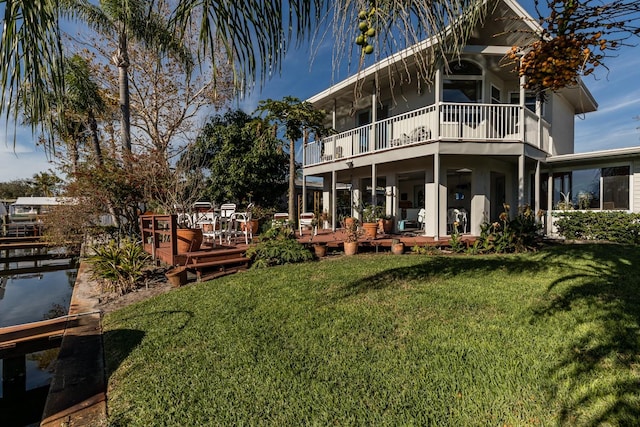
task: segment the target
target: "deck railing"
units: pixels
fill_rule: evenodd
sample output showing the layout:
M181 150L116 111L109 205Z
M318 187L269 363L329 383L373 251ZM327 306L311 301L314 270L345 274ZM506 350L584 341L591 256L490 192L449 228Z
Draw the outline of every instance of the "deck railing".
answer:
M533 112L519 105L499 104L474 104L438 103L353 129L307 144L304 151L304 165L311 165L339 160L369 153L396 149L408 145L426 143L437 140L494 142L507 141L522 141L548 151L550 136L550 126Z

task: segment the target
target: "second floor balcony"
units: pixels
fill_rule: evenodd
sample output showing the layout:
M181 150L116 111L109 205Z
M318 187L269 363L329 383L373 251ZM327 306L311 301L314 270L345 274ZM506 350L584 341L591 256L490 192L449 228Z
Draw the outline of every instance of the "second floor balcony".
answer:
M550 152L550 125L525 106L510 104L489 104L447 103L442 102L378 121L307 144L304 150L304 166L316 165L384 151L401 149L409 145L426 144L437 141L456 142L476 142L481 143L520 142L529 144L546 152Z

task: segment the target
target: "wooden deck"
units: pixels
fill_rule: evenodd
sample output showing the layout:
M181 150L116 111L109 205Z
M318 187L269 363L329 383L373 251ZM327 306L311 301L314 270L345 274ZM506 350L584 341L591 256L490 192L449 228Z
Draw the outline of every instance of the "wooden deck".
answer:
M446 248L451 246L451 239L447 237L436 240L432 237L424 236L414 232L406 232L398 234L384 234L378 233L376 239L361 237L358 239L359 248L365 249L380 250L389 250L393 242L397 240L405 245L405 249L417 246L441 247ZM298 241L306 246L321 243L326 244L329 249L342 250L345 238L345 231L340 228L335 231L329 230L319 230L315 236L310 230L303 231L302 237L296 232L296 237ZM462 235L461 239L463 243L468 246L475 241L475 237L468 235Z
M156 259L168 265L185 267L189 271L195 273L198 281L246 268L250 260L244 255L248 247L242 239L223 245L219 245L213 240L205 240L199 250L190 252L177 253L175 219L168 215L159 216L149 215L142 220L143 230L144 249ZM396 240L403 243L406 251L415 246L426 247L450 247L452 241L446 237L436 241L431 237L421 235L416 232L404 232L400 234L378 234L376 239L362 237L358 240L360 252L373 251L389 251ZM318 243L326 244L329 252L342 252L346 233L342 228L334 231L320 229L315 236L311 230L304 230L301 237L296 229L296 238L302 244L309 247ZM476 239L472 236L464 234L461 238L462 243L468 246ZM254 241L258 241L261 236L257 235Z

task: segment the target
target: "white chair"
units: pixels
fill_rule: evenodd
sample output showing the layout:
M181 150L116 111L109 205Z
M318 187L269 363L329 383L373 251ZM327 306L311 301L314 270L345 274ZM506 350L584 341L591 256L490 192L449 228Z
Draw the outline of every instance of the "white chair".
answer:
M232 230L232 217L236 209L236 205L232 203L227 203L220 206L220 210L214 217L214 221L212 227L212 231L207 233L202 233L206 237L218 238L220 246L222 244L223 236L229 240L229 234Z
M314 236L317 235L317 227L315 223L315 214L312 212L308 212L304 213L301 213L299 219L299 232L301 237L303 233L303 227L307 228L311 228Z
M417 220L420 229L424 228L424 224L426 215L426 210L423 208L421 208L418 213Z
M466 209L462 208L458 209L454 208L449 208L447 215L447 223L450 228L451 233L458 232L458 227L461 227L463 233L467 233L468 218Z
M274 213L272 223L272 228L273 226L284 225L288 225L289 221L289 217L288 213Z
M247 208L245 212L234 212L231 216L232 227L228 234L229 241L231 238L241 234L245 236L245 244L248 244L251 239L252 241L252 227L250 223L254 204L250 203ZM240 226L240 230L238 230L238 226Z
M459 211L458 216L458 221L460 226L462 227L463 233L467 234L468 217L466 209L462 208L461 208L457 211Z

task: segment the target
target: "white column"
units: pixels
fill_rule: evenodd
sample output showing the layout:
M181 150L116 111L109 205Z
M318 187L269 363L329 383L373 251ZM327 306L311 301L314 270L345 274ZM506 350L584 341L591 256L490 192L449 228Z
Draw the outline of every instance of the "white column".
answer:
M552 224L553 218L552 220L553 198L553 174L551 169L549 169L548 172L547 195L547 216L546 214L547 220L547 226L545 231L547 234L551 234L553 230Z
M376 93L375 82L374 84L373 91L371 97L371 117L372 123L370 128L372 134L369 139L369 151L371 152L375 151L375 147L377 146L377 131L376 133L377 127L377 98Z
M335 225L337 221L337 202L336 204L337 194L336 183L337 175L334 169L331 174L331 204L330 202L331 210L331 225L332 231L335 231Z
M534 214L538 215L537 214L540 210L540 197L541 193L540 189L541 185L540 179L541 171L541 162L536 160L535 179L535 185L534 208Z
M524 206L525 200L525 190L524 186L525 178L524 180L525 168L525 157L522 153L518 158L518 208ZM518 211L512 209L512 214Z
M376 192L377 182L377 171L376 164L372 162L371 169L371 182L372 180L371 198L372 204L376 205L377 203L377 196Z
M440 225L441 223L440 218L442 214L441 206L440 175L440 158L439 153L435 152L433 161L434 177L434 186L433 186L435 194L434 193L435 199L434 208L433 223L435 232L434 235L434 240L438 241L440 234ZM426 196L425 199L426 202Z

